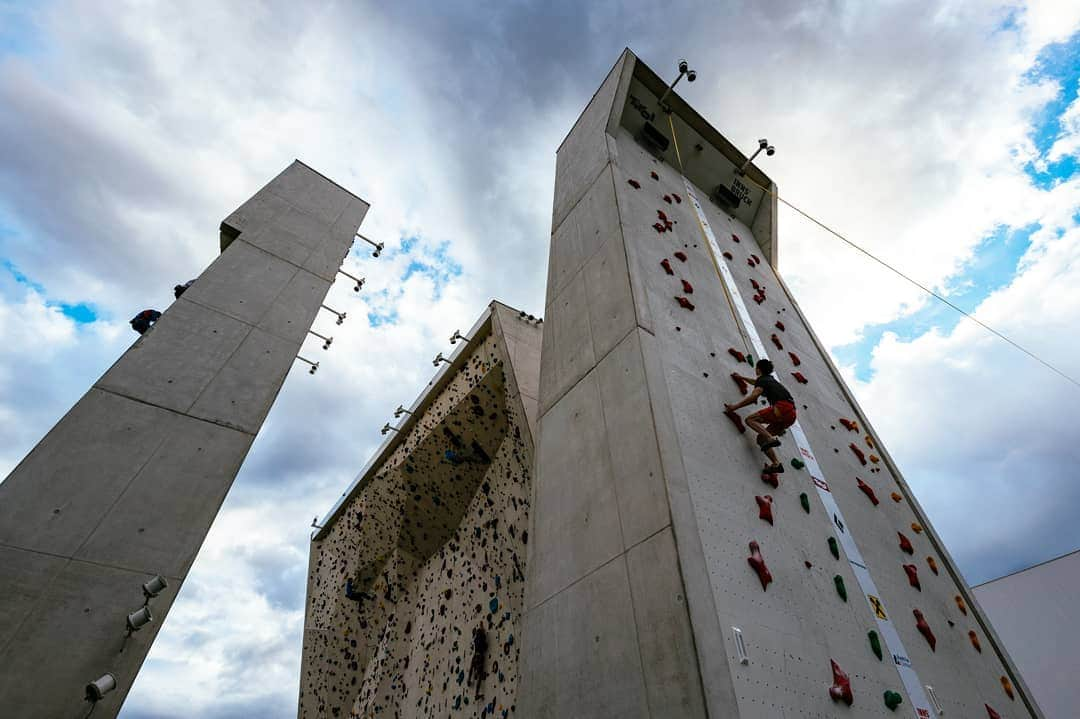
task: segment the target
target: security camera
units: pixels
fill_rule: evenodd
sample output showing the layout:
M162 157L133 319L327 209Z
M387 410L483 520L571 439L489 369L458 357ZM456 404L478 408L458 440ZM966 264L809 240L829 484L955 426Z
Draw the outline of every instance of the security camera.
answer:
M688 67L688 62L684 59L680 59L678 62L678 68L681 73L687 73L689 68Z
M331 344L332 344L333 339L334 338L330 337L325 340L323 346L324 351L329 349Z
M433 366L438 367L439 363L447 360L440 351L436 356L433 361Z
M694 82L696 79L696 71L692 70L688 70L687 75L686 74L688 82Z
M319 367L319 363L317 362L310 366L309 370L309 374L314 375Z
M404 405L399 405L397 409L395 409L394 414L395 418L399 418L408 411L402 406Z
M459 330L455 330L453 334L451 335L450 340L450 344L455 344L460 339L465 339L461 334Z
M759 149L763 150L767 148L769 143L768 144L768 140L763 138L758 140L759 145Z
M147 600L157 596L169 585L163 576L158 575L153 578L142 585L143 593Z
M384 243L379 243L375 244L375 249L372 256L378 258L384 248Z
M347 313L343 312L339 314L338 314L336 322L337 325L342 325L346 318Z
M775 147L770 145L771 146L768 146L766 150L766 154L767 156L771 156L775 154Z
M127 615L127 625L129 632L135 632L153 621L152 615L148 606L144 606L139 609Z
M117 682L115 676L109 672L86 685L85 694L86 701L96 702L101 700L107 694L117 688Z
M392 428L389 423L388 421L380 430L381 435L386 435Z

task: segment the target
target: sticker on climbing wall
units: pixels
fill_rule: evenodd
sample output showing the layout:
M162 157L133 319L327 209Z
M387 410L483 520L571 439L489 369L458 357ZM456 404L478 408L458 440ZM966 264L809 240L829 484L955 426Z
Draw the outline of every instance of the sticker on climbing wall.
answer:
M860 568L864 570L869 571L867 567L863 564L862 563L855 560L849 558L849 563Z
M885 612L883 605L878 597L871 595L867 595L870 604L874 611L876 618L883 620L887 620L888 618Z
M894 663L898 666L909 668L912 666L910 659L906 656L900 655L894 653L893 656Z
M831 492L827 483L825 480L813 477L813 483L818 487L823 490L827 492Z

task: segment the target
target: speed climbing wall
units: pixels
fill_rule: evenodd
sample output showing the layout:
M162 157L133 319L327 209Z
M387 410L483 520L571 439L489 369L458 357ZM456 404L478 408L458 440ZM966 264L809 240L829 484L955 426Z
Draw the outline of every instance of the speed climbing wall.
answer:
M559 148L541 366L533 538L529 550L518 713L526 717L731 717L1040 717L1039 711L943 546L776 272L778 246L775 186L755 165L738 174L745 157L674 94L660 107L664 83L627 50ZM753 376L752 360L771 357L778 378L795 396L800 422L783 437L784 473L762 475L763 456L723 408L743 396L732 372Z
M515 711L531 500L532 437L539 366L540 322L494 301L453 355L322 525L312 540L298 717L508 717ZM486 649L476 649L475 632L482 633Z

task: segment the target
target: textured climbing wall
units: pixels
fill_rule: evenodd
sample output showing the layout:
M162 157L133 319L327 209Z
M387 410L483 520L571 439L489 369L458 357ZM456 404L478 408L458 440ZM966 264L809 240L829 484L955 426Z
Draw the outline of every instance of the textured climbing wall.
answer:
M671 146L658 160L623 126L648 110L664 135L672 134L649 89L617 65L566 142L575 156L559 161L542 364L535 520L524 642L522 710L529 716L559 716L577 706L576 716L607 716L604 705L589 704L588 694L610 696L621 716L702 716L692 673L701 676L708 715L741 717L924 716L1004 717L1038 716L994 640L902 479L889 470L882 451L746 223L769 228L745 203L735 219L708 200L713 185L695 189L719 246L716 261L725 264L782 381L795 396L803 431L829 491L820 495L789 432L780 451L787 467L773 487L760 476L764 457L724 414L724 403L742 399L731 372L753 375L752 367L728 351L752 354L690 201ZM654 563L652 581L642 579L634 554L642 535L628 536L628 527L675 537L676 561L681 574L673 587ZM673 655L679 653L685 610L693 626L692 662L672 662L658 673L643 615L671 623ZM709 176L703 165L724 163L708 132L680 137L690 177ZM587 662L547 633L581 616L580 632L595 628L595 657ZM887 617L906 652L892 657L873 607ZM900 679L909 665L935 697L923 703ZM620 472L613 463L650 445L659 449L659 463L646 457ZM867 567L878 589L873 601L861 591L852 562ZM567 435L585 432L604 455L579 450ZM632 447L612 425L612 418L641 432ZM612 102L614 123L591 118L597 105ZM626 496L660 504L655 516ZM861 562L843 548L850 536L861 551ZM765 584L753 566L760 558L772 579ZM732 628L738 626L747 653L744 662ZM560 524L547 515L555 507L567 508ZM580 558L573 567L558 559L569 552ZM645 391L645 406L625 399ZM596 608L603 604L622 634ZM583 584L591 587L584 599L573 592ZM625 360L627 344L641 359ZM826 511L825 495L839 511ZM611 502L592 501L608 491Z
M532 440L525 405L535 400L536 365L539 329L502 311L498 330L472 348L466 361L428 405L396 449L380 463L312 547L299 716L506 717L513 711L518 675L519 617L523 600L531 486ZM474 655L473 630L482 627L488 644L480 682L469 676Z

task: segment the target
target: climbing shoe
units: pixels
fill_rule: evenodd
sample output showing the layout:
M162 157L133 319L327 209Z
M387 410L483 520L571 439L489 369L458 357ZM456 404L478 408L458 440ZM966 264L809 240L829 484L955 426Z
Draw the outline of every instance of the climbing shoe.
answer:
M780 447L782 443L779 439L774 438L773 440L763 443L759 443L759 447L763 452L769 449L773 448Z
M776 474L784 472L784 467L782 463L778 463L776 464L766 465L763 470L763 473L768 474Z

